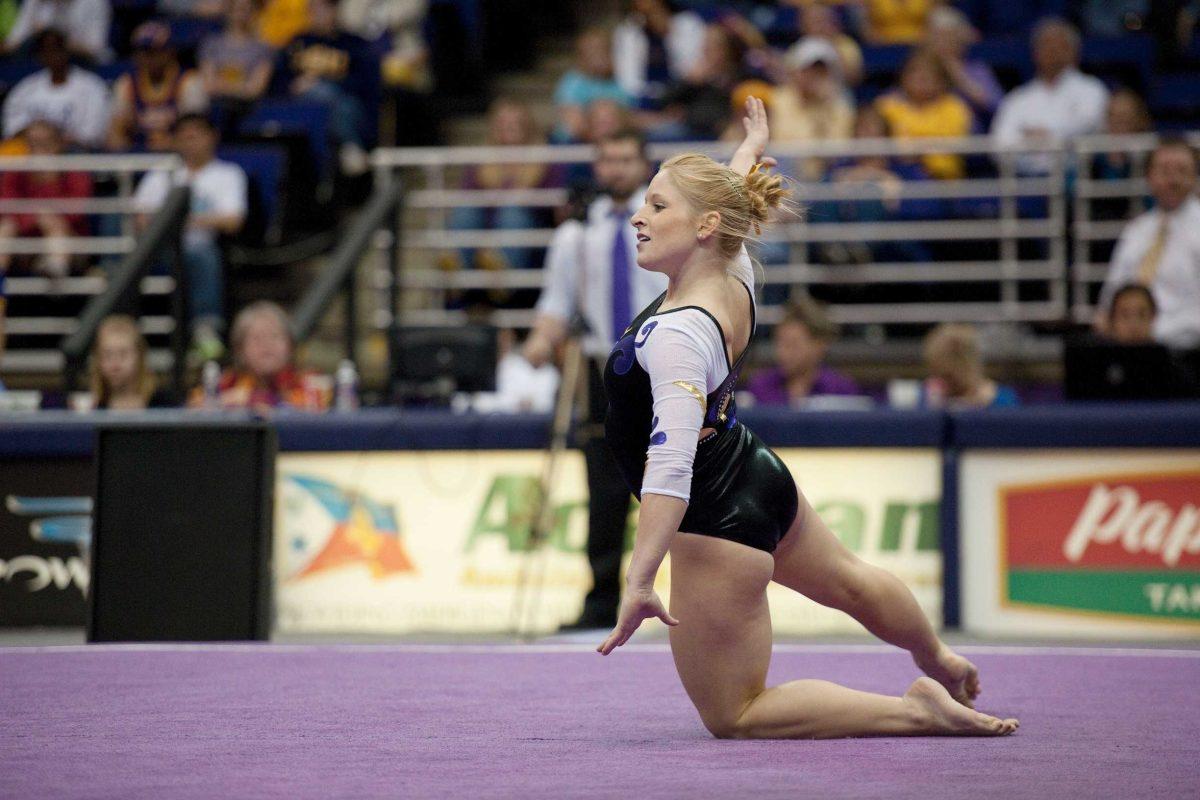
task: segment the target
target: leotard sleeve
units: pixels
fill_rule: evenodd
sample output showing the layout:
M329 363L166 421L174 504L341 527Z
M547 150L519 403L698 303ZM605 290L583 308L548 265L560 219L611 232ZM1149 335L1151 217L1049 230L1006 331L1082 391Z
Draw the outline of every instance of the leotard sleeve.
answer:
M636 343L638 361L649 377L653 401L653 421L642 485L642 494L661 494L689 501L694 459L707 405L707 396L723 379L728 370L723 341L715 322L700 310L690 308L654 316L643 326L640 341Z

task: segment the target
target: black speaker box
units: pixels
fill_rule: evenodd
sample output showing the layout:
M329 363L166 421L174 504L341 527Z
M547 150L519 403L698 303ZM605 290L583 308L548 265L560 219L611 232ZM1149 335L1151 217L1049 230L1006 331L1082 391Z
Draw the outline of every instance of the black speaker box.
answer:
M275 431L264 423L194 420L185 422L113 424L99 427L96 450L97 486L91 559L88 638L89 642L266 640L269 636L271 607L270 559L274 493Z

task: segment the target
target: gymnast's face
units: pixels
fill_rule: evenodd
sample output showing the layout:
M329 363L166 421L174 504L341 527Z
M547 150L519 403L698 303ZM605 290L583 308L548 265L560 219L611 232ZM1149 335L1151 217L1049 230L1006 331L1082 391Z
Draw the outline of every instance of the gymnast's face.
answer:
M675 184L667 170L658 172L650 183L643 206L632 217L631 222L637 231L637 262L642 268L657 272L672 272L698 247L701 224L700 216L692 207Z

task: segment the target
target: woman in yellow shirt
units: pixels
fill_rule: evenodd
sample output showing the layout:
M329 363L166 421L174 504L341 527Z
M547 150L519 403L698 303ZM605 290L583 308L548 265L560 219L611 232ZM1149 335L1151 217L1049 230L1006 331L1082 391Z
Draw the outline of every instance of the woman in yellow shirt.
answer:
M930 50L918 50L909 57L901 72L899 90L882 97L876 102L877 108L886 121L895 138L963 137L971 134L973 115L967 104L950 90L950 80L940 60ZM965 176L964 160L958 155L945 154L928 154L921 159L930 176L939 179L956 179Z

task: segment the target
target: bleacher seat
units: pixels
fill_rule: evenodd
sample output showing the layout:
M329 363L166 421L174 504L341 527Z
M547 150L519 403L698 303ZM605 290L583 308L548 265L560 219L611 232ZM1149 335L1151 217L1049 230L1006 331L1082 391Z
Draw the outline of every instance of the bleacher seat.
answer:
M287 169L287 153L284 147L268 145L233 144L222 146L218 152L218 158L239 165L248 176L249 212L244 232L240 239L250 244L273 243L278 241L283 219L284 180Z
M276 99L264 99L242 120L239 130L243 135L267 138L282 135L300 135L306 138L319 172L329 167L332 156L329 143L328 111L323 105Z

